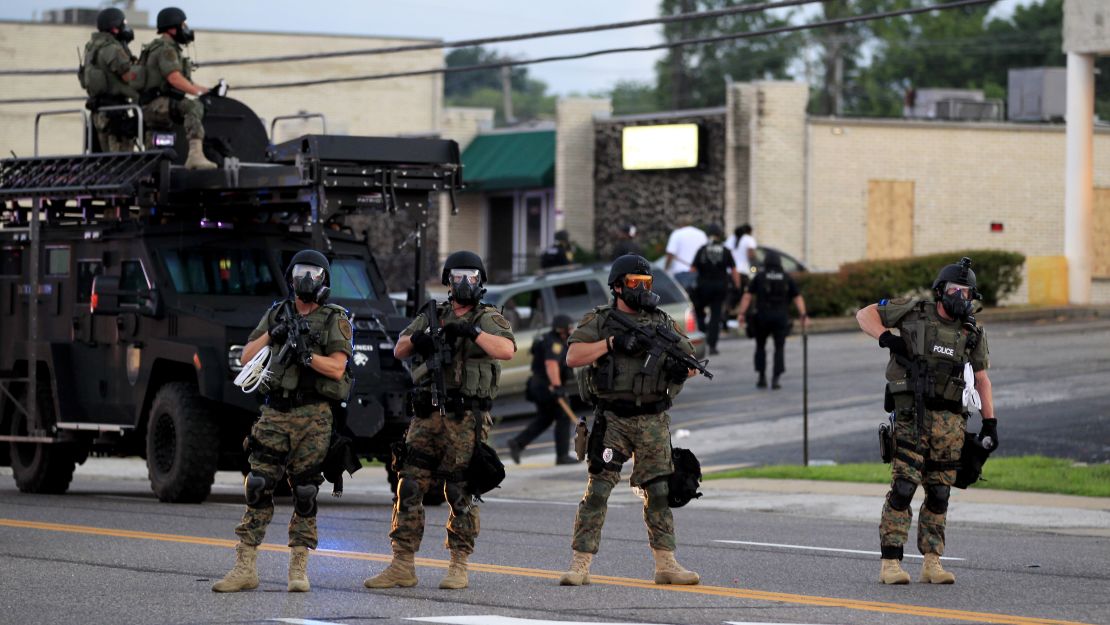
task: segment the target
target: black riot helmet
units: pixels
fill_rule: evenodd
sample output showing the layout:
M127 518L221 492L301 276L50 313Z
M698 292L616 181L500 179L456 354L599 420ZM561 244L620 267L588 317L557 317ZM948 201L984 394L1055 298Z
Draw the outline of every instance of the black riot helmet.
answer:
M963 257L957 263L948 265L941 269L933 283L934 300L940 302L948 314L957 319L965 319L970 315L973 307L972 300L979 298L975 273L971 268L972 260L968 257Z
M651 265L643 256L628 254L617 258L611 266L608 279L608 283L615 297L620 297L628 306L637 311L642 309L653 310L658 306L659 296L650 290L653 282ZM615 292L617 286L621 287L620 293Z
M559 313L555 316L552 325L552 329L556 331L563 330L569 331L574 328L575 324L574 320L568 315Z
M187 18L185 12L179 8L175 7L168 7L159 11L156 20L157 33L163 33L172 28L177 30L173 37L176 42L183 45L190 43L195 40L195 33L184 24Z
M782 261L779 252L772 250L766 250L764 255L763 264L765 270L782 270Z
M668 503L671 508L683 507L693 499L699 498L703 495L698 490L702 477L700 462L691 450L680 448L672 448L672 459L674 471L668 478Z
M97 29L101 32L110 33L114 29L118 29L118 32L114 34L115 38L124 43L131 42L134 38L134 32L126 22L126 17L122 10L114 7L110 7L99 12L97 16Z
M706 229L706 235L711 238L715 238L719 241L724 238L723 234L723 230L720 225L714 223L709 225Z
M445 261L441 276L442 284L449 287L449 298L463 305L473 305L478 303L486 291L482 286L488 279L482 259L474 252L462 250L450 254Z
M330 294L330 263L324 255L316 250L308 249L296 253L291 260L286 272L286 278L291 286L295 295L304 302L324 304Z

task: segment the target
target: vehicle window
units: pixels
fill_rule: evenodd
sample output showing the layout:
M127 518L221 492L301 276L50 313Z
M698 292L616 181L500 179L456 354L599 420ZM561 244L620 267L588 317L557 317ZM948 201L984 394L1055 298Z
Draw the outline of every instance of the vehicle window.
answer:
M121 291L127 291L140 292L148 289L148 283L140 260L126 260L121 262L121 270L119 287ZM119 301L120 305L139 305L138 295L119 296Z
M167 250L164 254L167 269L175 290L180 294L213 295L241 295L276 296L281 293L263 250L253 249L215 249L197 248L185 250Z
M7 276L22 276L22 249L11 247L0 248L0 275Z
M568 315L574 318L578 318L594 307L606 303L607 297L601 286L594 280L584 280L575 282L553 285L552 289L554 293L556 308L559 313Z
M367 272L365 261L360 259L336 259L330 262L332 272L331 279L331 297L344 299L373 300L378 299Z
M653 268L653 284L652 289L660 298L660 305L666 305L684 301L684 297L682 287L662 269Z
M781 259L783 268L787 273L795 273L803 270L796 260L791 257L785 255L781 255Z
M99 260L79 260L76 265L77 279L77 303L86 303L90 301L93 281L95 277L103 273L103 263Z
M67 247L56 247L46 249L46 275L51 276L68 276L70 271L70 249Z
M532 329L545 327L547 323L542 290L538 289L534 289L519 292L508 297L503 304L504 315L514 329Z

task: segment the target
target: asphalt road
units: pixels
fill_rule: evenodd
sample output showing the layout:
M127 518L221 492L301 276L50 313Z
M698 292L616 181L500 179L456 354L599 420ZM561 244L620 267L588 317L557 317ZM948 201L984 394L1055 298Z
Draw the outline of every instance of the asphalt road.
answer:
M1041 454L1087 462L1110 462L1110 321L988 325L992 382L1001 443L998 455ZM752 361L755 341L735 339L721 341L721 354L711 358L709 366L715 379L693 378L671 409L672 430L689 430L689 438L681 438L681 445L696 450L704 466L801 463L803 455L803 341L796 335L786 342L786 372L781 390L756 389ZM842 462L878 461L877 427L885 420L882 399L887 352L862 333L817 334L808 338L809 374L809 459ZM497 433L498 446L504 450L506 438L523 429L526 420L504 421ZM552 435L548 432L527 449L553 457ZM979 416L969 419L969 430L978 430Z

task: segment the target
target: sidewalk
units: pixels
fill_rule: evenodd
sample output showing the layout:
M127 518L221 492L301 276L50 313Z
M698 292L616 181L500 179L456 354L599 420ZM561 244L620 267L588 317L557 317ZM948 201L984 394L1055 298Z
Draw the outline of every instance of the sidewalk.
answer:
M1061 307L1044 307L1022 306L986 308L975 317L985 324L996 323L1039 322L1077 320L1106 319L1110 318L1110 305L1078 305ZM815 334L858 331L858 324L853 316L846 317L811 318L810 327L807 333ZM795 334L800 334L800 328L795 328Z

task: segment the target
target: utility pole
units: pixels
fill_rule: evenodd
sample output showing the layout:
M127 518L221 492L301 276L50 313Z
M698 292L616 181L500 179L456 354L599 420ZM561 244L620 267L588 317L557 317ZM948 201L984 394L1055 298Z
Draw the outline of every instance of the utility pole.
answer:
M501 80L503 103L503 114L506 125L513 125L516 121L513 111L511 74L511 67L506 65L501 67Z

